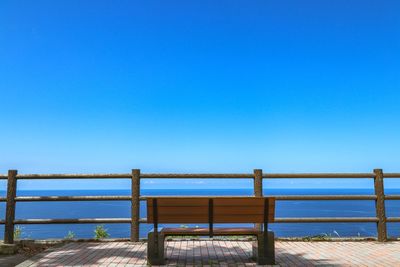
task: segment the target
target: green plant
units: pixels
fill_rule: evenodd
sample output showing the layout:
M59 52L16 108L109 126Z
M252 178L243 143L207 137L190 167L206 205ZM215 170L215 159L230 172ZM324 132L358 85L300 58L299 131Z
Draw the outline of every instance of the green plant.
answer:
M327 241L332 239L332 238L331 234L321 233L323 234L311 236L307 236L302 238L303 241Z
M18 226L16 226L14 230L14 239L20 239L22 234L22 227Z
M94 238L97 239L101 239L109 237L108 229L105 229L104 225L97 225L94 231Z
M70 240L70 239L74 239L75 235L76 234L72 231L68 231L67 235L63 238L67 239Z

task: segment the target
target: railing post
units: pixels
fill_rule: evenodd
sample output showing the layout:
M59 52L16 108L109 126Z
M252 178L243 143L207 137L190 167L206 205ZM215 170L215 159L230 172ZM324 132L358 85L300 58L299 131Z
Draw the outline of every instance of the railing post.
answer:
M381 242L386 242L387 240L387 229L386 224L385 205L384 184L383 177L383 173L382 169L374 169L375 176L374 181L374 186L376 198L376 215L378 219L377 227L378 237L378 241Z
M255 169L254 172L254 195L258 197L262 196L263 195L262 188L262 176L263 174L261 169Z
M17 170L9 170L8 173L7 194L6 213L5 219L4 242L6 244L13 244L14 242L14 229L15 211L16 201L15 201L17 185L17 180L16 178L17 174Z
M262 183L262 176L263 174L261 169L254 169L254 196L259 197L263 196ZM255 224L255 228L260 230L262 229L262 225L260 224Z
M131 198L132 196L131 203L131 235L130 240L133 242L138 242L139 240L139 233L140 201L140 169L133 169L132 171L131 192Z

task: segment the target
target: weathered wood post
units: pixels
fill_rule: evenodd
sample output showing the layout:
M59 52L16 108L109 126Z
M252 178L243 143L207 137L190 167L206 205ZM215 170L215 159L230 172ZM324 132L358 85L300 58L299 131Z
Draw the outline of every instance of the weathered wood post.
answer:
M132 171L131 192L131 198L132 196L131 203L131 236L130 240L133 242L138 242L139 240L139 233L140 201L140 169L133 169Z
M5 219L4 242L6 244L13 244L14 242L14 229L15 211L16 201L15 201L17 185L17 170L9 170L8 173L7 191L6 214Z
M385 207L385 203L384 186L383 173L382 169L374 169L375 176L374 181L374 186L376 198L376 215L378 219L377 227L378 237L378 241L381 242L386 242L387 240L387 231L386 222Z
M254 169L254 195L258 197L262 196L263 195L262 188L262 177L263 173L261 169Z
M263 196L263 177L262 179L263 174L262 169L254 169L254 196L259 197ZM255 224L255 226L256 228L261 230L262 226L261 224Z

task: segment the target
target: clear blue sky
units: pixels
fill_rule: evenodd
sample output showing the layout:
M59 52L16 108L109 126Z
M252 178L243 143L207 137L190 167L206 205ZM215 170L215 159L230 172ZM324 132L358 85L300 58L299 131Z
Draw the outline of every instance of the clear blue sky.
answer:
M18 169L20 173L115 172L129 172L133 168L141 168L143 172L251 172L255 168L262 168L266 172L367 172L379 167L389 172L400 170L400 1L156 1L0 1L0 173L6 173L7 169ZM44 188L50 185L27 183L23 187ZM124 187L124 182L105 183L106 187ZM303 182L297 186L312 187L317 183ZM77 183L57 184L53 186L72 187ZM343 186L343 182L333 181L329 186ZM84 181L80 186L94 186ZM354 186L370 185L364 182Z

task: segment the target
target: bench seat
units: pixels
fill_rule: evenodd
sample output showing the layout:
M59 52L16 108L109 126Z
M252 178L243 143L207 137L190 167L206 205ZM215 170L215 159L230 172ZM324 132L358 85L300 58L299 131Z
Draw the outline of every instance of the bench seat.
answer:
M163 234L167 236L175 236L173 235L180 236L188 235L193 236L209 236L210 234L209 228L164 228L161 230L161 234ZM213 235L216 236L221 236L238 235L242 236L243 235L249 235L256 236L261 233L260 232L260 231L254 228L250 227L246 228L214 228L213 231Z

